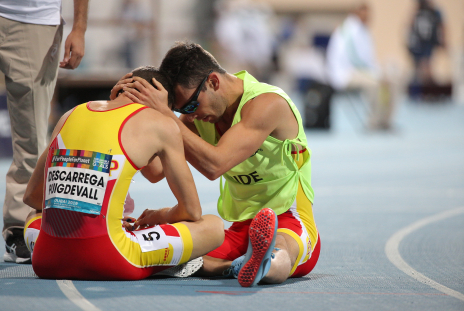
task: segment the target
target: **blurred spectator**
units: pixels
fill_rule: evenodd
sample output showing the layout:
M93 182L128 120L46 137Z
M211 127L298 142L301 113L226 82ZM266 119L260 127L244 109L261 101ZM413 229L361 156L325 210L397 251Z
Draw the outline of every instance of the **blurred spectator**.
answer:
M373 40L367 26L370 12L369 8L366 4L362 4L356 8L334 32L331 37L327 51L327 61L328 79L332 86L337 90L361 90L368 100L370 107L370 113L368 123L369 128L373 130L386 130L391 128L392 116L393 107L394 107L391 84L382 78L381 72L376 60Z
M245 68L260 81L268 81L273 51L273 36L269 24L269 20L272 15L271 9L263 3L246 0L222 0L217 7L218 13L218 17L215 28L216 38L220 46L223 64L228 71L234 72Z
M308 83L304 81L314 80L323 83L327 83L325 63L325 47L319 47L314 44L314 39L308 33L308 26L302 18L296 22L292 37L281 50L283 69L291 74L297 81L299 91L304 92L308 91L306 87L300 85Z
M140 50L142 41L146 35L145 24L147 21L147 15L139 0L123 0L122 3L120 12L121 28L121 35L123 39L123 44L121 50L121 54L126 68L133 68L139 66L135 62L138 50Z
M431 57L436 47L440 46L445 47L444 34L444 29L442 16L440 12L433 4L430 0L417 0L418 8L412 20L411 26L408 38L408 49L414 61L414 83L423 84L434 84L432 78L430 62Z

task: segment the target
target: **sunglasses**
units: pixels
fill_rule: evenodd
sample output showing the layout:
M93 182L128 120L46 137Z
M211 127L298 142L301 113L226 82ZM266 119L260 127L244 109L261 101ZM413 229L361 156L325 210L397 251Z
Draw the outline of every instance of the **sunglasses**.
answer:
M210 74L214 71L212 70L211 70L204 79L203 79L196 92L190 101L180 108L178 109L173 107L173 111L183 114L190 114L196 111L200 103L197 100L202 88Z

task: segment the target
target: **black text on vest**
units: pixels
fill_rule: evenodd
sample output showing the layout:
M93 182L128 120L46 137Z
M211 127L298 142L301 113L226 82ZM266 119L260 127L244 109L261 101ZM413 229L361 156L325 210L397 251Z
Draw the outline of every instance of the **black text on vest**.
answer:
M256 171L253 172L247 175L237 175L232 177L239 183L244 184L246 185L251 184L252 181L257 182L264 179L260 178Z

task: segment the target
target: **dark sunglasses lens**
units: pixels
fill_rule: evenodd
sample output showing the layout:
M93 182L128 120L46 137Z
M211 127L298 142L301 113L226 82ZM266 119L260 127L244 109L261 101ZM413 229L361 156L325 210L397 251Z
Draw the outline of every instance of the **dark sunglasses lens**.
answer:
M196 101L189 103L189 104L182 108L180 112L184 114L189 114L195 112L199 105L199 102L197 101Z

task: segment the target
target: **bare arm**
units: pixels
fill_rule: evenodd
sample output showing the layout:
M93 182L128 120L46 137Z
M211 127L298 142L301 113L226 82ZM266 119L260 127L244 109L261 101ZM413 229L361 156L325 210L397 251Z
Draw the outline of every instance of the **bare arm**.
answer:
M37 164L29 181L23 198L23 202L33 208L39 211L42 211L44 196L43 198L44 190L45 170L45 166L48 153L48 149L47 147L39 158ZM53 141L62 127L64 123L72 111L72 109L62 116L55 127L51 137L51 142Z
M200 135L194 123L195 122L190 122L186 116L187 115L180 115L179 118L182 122L190 131L194 133L198 136L200 136Z
M65 42L65 48L64 59L60 63L60 68L70 69L74 69L78 67L84 55L85 51L85 34L87 27L88 8L88 4L89 0L74 0L74 18L72 30L68 36Z
M196 221L200 219L202 212L198 196L192 175L185 159L182 138L179 128L172 120L163 117L163 122L157 122L157 130L156 137L162 142L162 147L158 154L168 183L172 191L178 202L177 205L171 208L165 208L158 210L146 210L139 218L134 227L157 224L172 223L183 221Z
M159 157L155 157L150 163L141 170L142 175L148 180L152 183L156 183L164 178L164 173L160 158Z
M217 146L213 146L202 140L193 130L194 125L189 123L185 118L179 119L168 107L166 102L161 100L164 89L161 84L154 80L157 90L147 82L140 79L134 78L135 82L129 84L131 88L125 88L125 93L130 99L146 105L153 108L176 121L181 131L187 160L199 171L210 180L214 180L238 164L244 161L255 152L270 134L279 139L283 128L288 127L289 117L295 120L286 100L279 95L270 93L259 95L242 108L242 120L227 131L221 138ZM295 138L297 134L297 125L295 121L296 131L290 138ZM288 131L284 130L284 136L288 136ZM246 136L248 139L239 139Z
M129 83L133 82L132 73L128 73L122 77L113 87L110 94L110 100L113 100L117 98L117 96L118 92L122 90L126 85L128 83Z
M277 95L273 94L263 94L248 102L243 108L241 113L242 117L241 121L226 131L219 141L216 147L207 143L190 131L184 126L182 131L187 160L208 178L214 180L255 153L269 135L277 130L285 118L281 118L288 112L288 105L284 99ZM245 136L247 139L240 139Z

